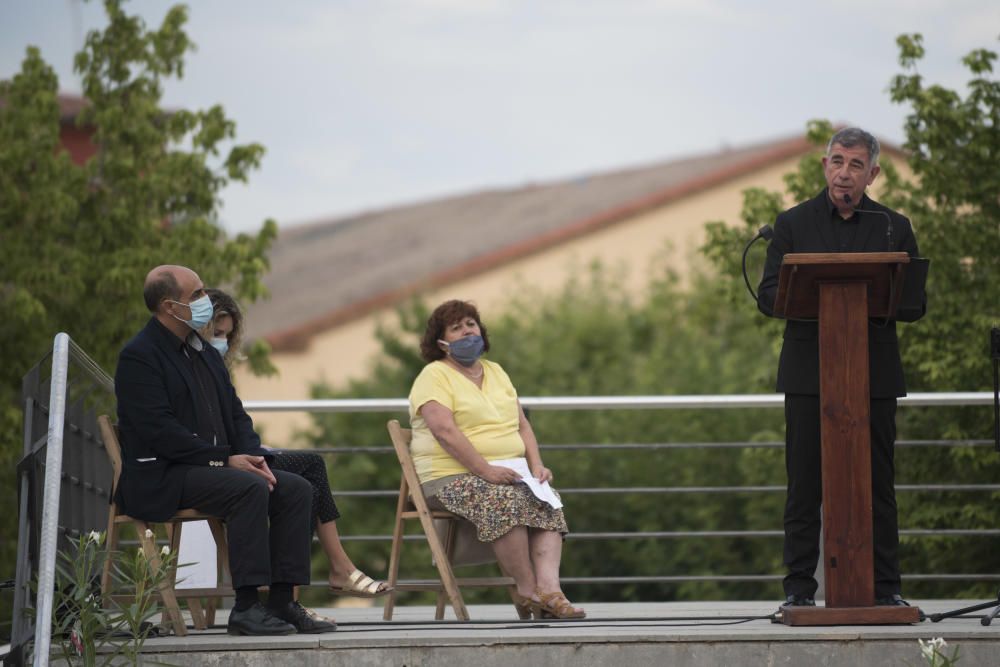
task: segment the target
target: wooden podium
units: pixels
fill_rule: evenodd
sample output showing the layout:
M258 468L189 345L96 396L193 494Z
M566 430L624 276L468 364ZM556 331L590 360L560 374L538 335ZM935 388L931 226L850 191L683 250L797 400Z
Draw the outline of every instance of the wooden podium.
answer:
M822 469L823 552L826 589L826 607L789 607L782 609L782 622L788 625L847 625L917 623L921 619L918 607L874 606L873 533L870 444L870 402L868 340L868 319L894 317L901 298L908 256L904 251L879 253L789 253L783 259L774 306L775 317L818 320Z

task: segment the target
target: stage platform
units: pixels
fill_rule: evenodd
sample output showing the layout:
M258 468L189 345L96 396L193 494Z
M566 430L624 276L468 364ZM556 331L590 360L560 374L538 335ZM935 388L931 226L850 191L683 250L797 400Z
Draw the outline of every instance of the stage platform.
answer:
M916 640L943 637L951 648L960 646L960 667L1000 664L1000 623L984 628L978 618L958 618L901 626L789 627L773 623L766 617L776 611L776 602L700 602L692 603L587 603L588 618L583 621L518 621L511 605L471 605L472 623L433 622L433 607L400 606L392 623L381 621L381 607L317 609L338 621L338 631L321 635L295 635L275 638L231 637L225 633L225 611L219 617L222 626L200 632L192 630L189 636L151 639L145 644L149 658L174 665L251 666L275 665L316 666L454 666L497 667L534 666L571 667L654 665L693 667L724 665L772 665L848 667L867 665L925 665ZM916 602L928 615L967 606L981 601L936 601Z

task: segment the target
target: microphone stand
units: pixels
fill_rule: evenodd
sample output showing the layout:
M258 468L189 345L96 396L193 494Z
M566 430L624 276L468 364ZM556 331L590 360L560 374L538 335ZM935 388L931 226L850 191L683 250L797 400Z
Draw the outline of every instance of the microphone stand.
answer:
M996 451L1000 453L1000 328L992 327L990 339L994 386L994 434ZM955 617L968 613L994 607L991 613L979 619L983 626L990 626L993 619L1000 617L1000 591L998 591L997 598L991 601L943 613L930 615L929 619L935 623L947 618Z
M989 615L983 616L980 620L982 626L990 626L993 619L997 618L1000 614L1000 592L998 592L997 599L986 602L955 610L928 616L932 623L936 623L948 618L960 616L967 613L994 607L993 611Z
M887 224L886 231L886 247L887 252L892 252L893 240L892 236L893 224L891 217L885 211L870 209L853 208L855 212L863 214L874 214L883 216L886 220ZM889 273L889 293L894 294L893 283L893 274ZM845 194L843 198L846 204L851 205L852 201L850 195ZM881 327L886 327L890 319L887 315L884 319L881 325L875 325Z
M887 212L880 210L869 209L853 208L853 212L881 215L887 220L886 237L887 252L892 252L893 239L892 238L893 224L892 219ZM843 200L848 206L852 206L852 197L848 194L843 195Z
M752 245L758 240L763 238L769 242L773 237L774 233L770 225L764 225L745 247L742 257L742 272L747 289L754 301L759 304L759 298L752 288L748 277L746 263L748 253Z
M1000 328L994 326L991 330L991 353L993 368L994 392L994 427L995 451L1000 452Z

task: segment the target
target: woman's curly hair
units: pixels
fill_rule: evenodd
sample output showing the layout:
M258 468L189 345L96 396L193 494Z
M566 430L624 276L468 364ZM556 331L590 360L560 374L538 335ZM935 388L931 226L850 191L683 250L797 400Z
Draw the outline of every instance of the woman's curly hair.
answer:
M477 322L484 344L483 352L489 351L490 345L487 330L481 320L477 308L470 302L458 300L449 300L436 307L429 317L426 328L420 343L421 355L425 361L430 362L442 359L447 355L439 346L438 340L443 339L445 330L450 325L460 321L469 316Z
M214 311L212 322L205 328L210 338L212 333L211 328L214 327L215 320L224 315L231 317L233 324L233 329L227 336L228 350L224 358L227 364L232 364L238 357L244 329L243 314L236 300L224 291L214 288L206 288L205 292L209 297L212 303Z

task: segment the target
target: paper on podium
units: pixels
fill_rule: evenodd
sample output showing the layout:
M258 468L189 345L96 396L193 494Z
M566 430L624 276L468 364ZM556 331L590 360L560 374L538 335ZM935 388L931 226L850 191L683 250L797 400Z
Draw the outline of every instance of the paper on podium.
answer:
M529 469L526 458L509 459L490 461L491 465L506 467L513 470L522 476L521 482L525 483L534 495L539 499L547 503L554 509L559 509L564 506L547 481L540 483L537 479L533 477Z
M194 521L184 523L182 530L177 563L186 566L178 570L177 589L210 588L217 587L217 547L207 521Z

